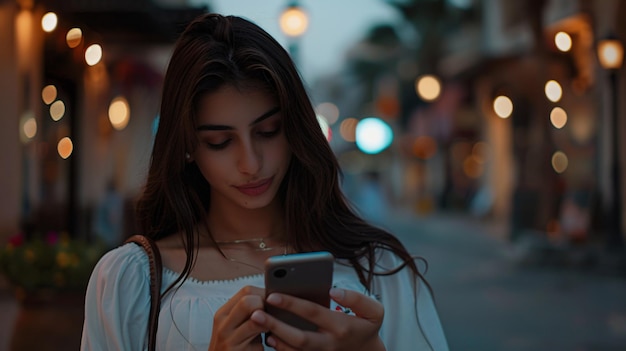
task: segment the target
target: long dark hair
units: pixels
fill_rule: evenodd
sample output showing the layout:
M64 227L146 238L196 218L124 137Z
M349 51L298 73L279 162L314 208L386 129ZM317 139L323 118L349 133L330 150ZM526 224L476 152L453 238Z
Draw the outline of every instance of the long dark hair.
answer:
M370 290L373 274L392 274L407 265L416 275L420 275L414 259L397 238L388 232L367 223L357 215L342 192L340 186L341 170L334 154L321 130L309 97L296 68L289 55L279 43L258 26L240 17L205 14L190 23L177 42L165 75L159 125L154 144L149 172L144 192L137 205L137 216L140 228L145 235L157 240L180 232L188 258L178 282L187 277L193 265L199 240L198 227L204 225L210 197L210 186L202 176L194 163L185 162L185 153L192 152L197 146L196 127L197 103L201 97L229 83L238 87L250 85L267 90L277 99L283 118L284 133L292 151L292 159L278 194L283 204L288 245L298 252L325 250L351 263L364 286ZM402 266L385 273L375 271L375 251L379 248L390 250L406 263Z

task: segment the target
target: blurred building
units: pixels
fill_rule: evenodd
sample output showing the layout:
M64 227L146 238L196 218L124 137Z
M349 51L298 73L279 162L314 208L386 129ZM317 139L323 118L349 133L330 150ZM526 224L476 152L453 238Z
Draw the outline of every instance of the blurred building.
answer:
M89 237L92 233L91 223L107 192L115 191L126 200L125 207L138 192L149 158L154 124L158 114L162 76L174 41L188 22L208 8L190 8L185 1L138 1L6 0L0 2L0 88L2 157L0 225L0 241L22 230L27 234L52 230L69 232L72 236ZM126 218L126 230L132 230L131 218Z
M452 126L448 138L438 142L448 152L446 156L444 203L450 206L459 206L482 215L510 222L510 239L537 235L553 243L579 244L597 240L606 243L611 240L610 211L616 196L623 199L623 193L616 194L610 177L612 154L610 147L612 125L610 96L615 93L607 82L608 74L598 63L596 48L599 40L611 33L625 41L626 27L620 17L626 10L626 3L619 1L534 0L530 1L416 1L393 2L422 35L417 55L420 71L439 75L444 83L442 97L456 95L442 106L431 103L431 118L451 118ZM512 114L499 117L493 107L497 96L507 97L512 104ZM571 47L561 50L554 39L559 32L569 35ZM557 96L549 96L548 81L557 82ZM620 222L619 235L623 236L622 211L619 215ZM625 112L623 105L617 108L622 121ZM623 73L618 86L624 87ZM622 125L618 134L624 135ZM623 183L623 171L619 182Z
M623 238L623 210L620 206L618 229L611 224L615 199L624 199L623 193L613 185L612 131L617 128L619 135L624 135L623 125L615 127L612 117L611 97L617 93L624 97L623 64L617 73L619 80L616 91L609 83L609 73L600 66L596 52L599 41L611 33L626 42L626 26L618 16L626 11L626 2L611 0L592 1L558 0L507 1L502 0L386 0L404 15L405 23L373 23L371 32L347 51L344 77L329 77L320 83L326 92L322 99L335 101L345 117L378 115L393 126L396 133L394 146L380 155L364 156L354 152L350 142L335 140L333 145L349 170L354 166L366 173L376 172L392 203L414 209L420 216L434 211L465 212L490 220L506 223L510 229L506 238L514 242L531 238L552 246L619 246ZM438 79L442 90L431 100L416 94L419 79L428 76ZM618 102L616 112L622 121L626 112L622 102ZM624 147L620 146L618 158L623 160ZM617 182L623 184L622 171Z

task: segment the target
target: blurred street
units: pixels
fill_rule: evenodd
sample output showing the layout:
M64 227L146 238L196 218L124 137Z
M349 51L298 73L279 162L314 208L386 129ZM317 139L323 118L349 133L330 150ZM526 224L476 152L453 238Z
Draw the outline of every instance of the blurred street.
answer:
M506 227L472 218L467 215L437 215L418 217L407 211L390 211L376 190L372 189L367 193L361 193L355 201L366 217L397 234L411 252L428 260L427 279L433 288L440 315L451 350L512 351L609 351L626 350L626 276L611 267L600 266L595 268L572 267L519 263L519 256L505 238Z
M522 265L515 259L516 255L503 236L504 226L471 218L466 215L437 215L418 217L405 210L390 210L374 189L363 188L355 202L367 218L397 234L412 252L425 258L429 266L426 277L432 286L451 350L562 351L609 351L626 350L626 276L607 267L589 269L539 265ZM33 340L42 342L38 350L67 350L68 338L79 338L76 328L62 323L76 314L64 316L65 311L57 311L56 319L48 320L48 331L61 345L39 338ZM20 310L7 292L0 295L0 330L1 350L10 350L8 345ZM21 319L21 325L30 324Z

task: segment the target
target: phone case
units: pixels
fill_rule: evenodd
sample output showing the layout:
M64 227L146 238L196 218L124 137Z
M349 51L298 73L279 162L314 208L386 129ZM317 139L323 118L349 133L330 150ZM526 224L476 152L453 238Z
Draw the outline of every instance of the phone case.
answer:
M274 256L267 259L265 263L265 279L266 295L277 292L309 300L329 308L330 304L329 291L332 286L334 256L330 253L323 250L318 252L301 253L279 256ZM266 311L277 318L300 329L307 330L316 330L318 326L290 312L266 304Z

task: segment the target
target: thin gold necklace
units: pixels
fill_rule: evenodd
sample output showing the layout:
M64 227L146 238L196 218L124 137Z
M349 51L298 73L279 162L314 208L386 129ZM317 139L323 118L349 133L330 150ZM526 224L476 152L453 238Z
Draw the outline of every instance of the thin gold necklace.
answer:
M231 262L245 265L261 272L264 272L264 270L255 265L233 258L228 255L220 248L219 250L222 254L224 258ZM248 242L253 242L257 240L264 240L262 239L241 239L243 240L228 241L224 242L216 241L216 243L223 243L230 244L228 243L236 244ZM273 250L274 248L266 246L264 242L262 242L263 246L261 249L261 242L258 249L253 249L256 251L266 251ZM283 255L287 255L288 251L287 243L284 246Z
M258 247L254 249L256 250L254 251L266 251L274 249L272 247L268 247L264 240L267 238L260 237L262 238L241 239L229 241L215 241L216 244L221 245L231 245L235 244L252 243L258 243Z

